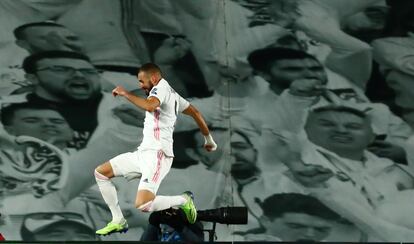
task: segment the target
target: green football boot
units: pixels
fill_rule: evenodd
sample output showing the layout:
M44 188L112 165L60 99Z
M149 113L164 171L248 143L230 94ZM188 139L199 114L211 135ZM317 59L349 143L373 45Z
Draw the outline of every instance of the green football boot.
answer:
M193 198L193 193L189 191L187 191L183 193L183 195L187 200L187 202L181 206L181 208L184 212L186 216L188 221L190 224L194 224L196 222L197 216L197 211L193 201L194 197Z
M128 230L128 225L126 220L123 221L123 222L119 224L111 222L107 224L108 225L103 228L96 231L97 236L98 235L102 235L104 236L109 235L113 233L119 232L120 233L126 233Z

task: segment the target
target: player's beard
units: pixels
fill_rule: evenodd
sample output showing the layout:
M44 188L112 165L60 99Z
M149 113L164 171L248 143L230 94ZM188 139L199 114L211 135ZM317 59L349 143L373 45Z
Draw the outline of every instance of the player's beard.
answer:
M143 89L145 92L146 96L149 96L150 92L154 86L152 85L151 84L149 88L143 88Z

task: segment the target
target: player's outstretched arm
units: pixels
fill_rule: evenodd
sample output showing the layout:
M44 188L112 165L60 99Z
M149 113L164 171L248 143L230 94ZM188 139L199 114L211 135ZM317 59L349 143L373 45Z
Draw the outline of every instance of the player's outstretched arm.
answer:
M185 114L190 116L194 119L198 126L205 139L204 148L208 151L214 151L217 149L217 145L214 141L209 131L209 129L202 115L194 106L190 104L183 112Z
M132 93L126 90L122 87L120 86L115 87L112 92L113 96L122 96L129 100L132 103L138 107L145 110L149 112L153 112L157 109L156 108L160 106L160 102L157 97L152 97L152 96L146 99L135 95Z

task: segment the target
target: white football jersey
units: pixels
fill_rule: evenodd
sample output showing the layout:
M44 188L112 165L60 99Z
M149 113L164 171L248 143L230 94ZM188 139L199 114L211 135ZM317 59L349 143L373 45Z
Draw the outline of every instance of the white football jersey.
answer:
M159 83L152 88L148 97L155 97L159 99L161 105L153 112L146 112L143 133L143 140L139 148L143 150L148 149L162 150L166 156L174 156L173 151L173 133L177 118L177 114L180 113L189 107L190 103L179 95L168 83L165 79L161 79Z

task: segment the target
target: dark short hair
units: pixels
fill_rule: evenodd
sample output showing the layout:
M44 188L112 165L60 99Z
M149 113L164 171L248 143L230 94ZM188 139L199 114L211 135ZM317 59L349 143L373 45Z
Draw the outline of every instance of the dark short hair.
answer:
M279 60L294 59L311 59L316 61L320 63L315 57L309 54L304 51L295 49L278 47L267 47L265 48L256 50L252 52L248 55L248 61L251 66L254 70L261 71L268 71L270 66L271 62Z
M311 111L311 113L316 114L329 111L339 112L343 112L350 113L364 119L367 118L367 114L365 112L351 107L339 105L334 105L328 106L330 105L318 108L317 108Z
M260 205L263 211L263 215L267 217L272 220L280 217L284 214L289 213L300 213L318 217L328 220L338 220L342 217L336 213L322 203L314 197L307 195L296 193L278 193L280 194L275 194L265 199Z
M16 112L17 111L22 109L43 110L53 110L59 112L57 108L56 107L52 105L48 105L32 103L25 102L23 103L14 103L6 106L2 108L0 113L1 123L6 126L8 126L12 125L12 121Z
M60 58L77 59L83 60L88 62L92 61L85 55L81 53L70 51L51 50L53 51L46 51L37 53L30 55L24 59L23 64L23 68L26 73L31 74L35 73L36 71L37 62L43 59L56 59Z
M143 72L151 74L158 74L162 75L161 70L158 65L157 65L153 63L147 63L143 64L139 69L138 72Z
M25 38L25 36L24 32L27 28L34 27L59 27L66 28L66 27L62 25L52 21L44 21L42 22L34 22L28 23L21 25L14 29L13 33L15 37L17 40L21 40Z

